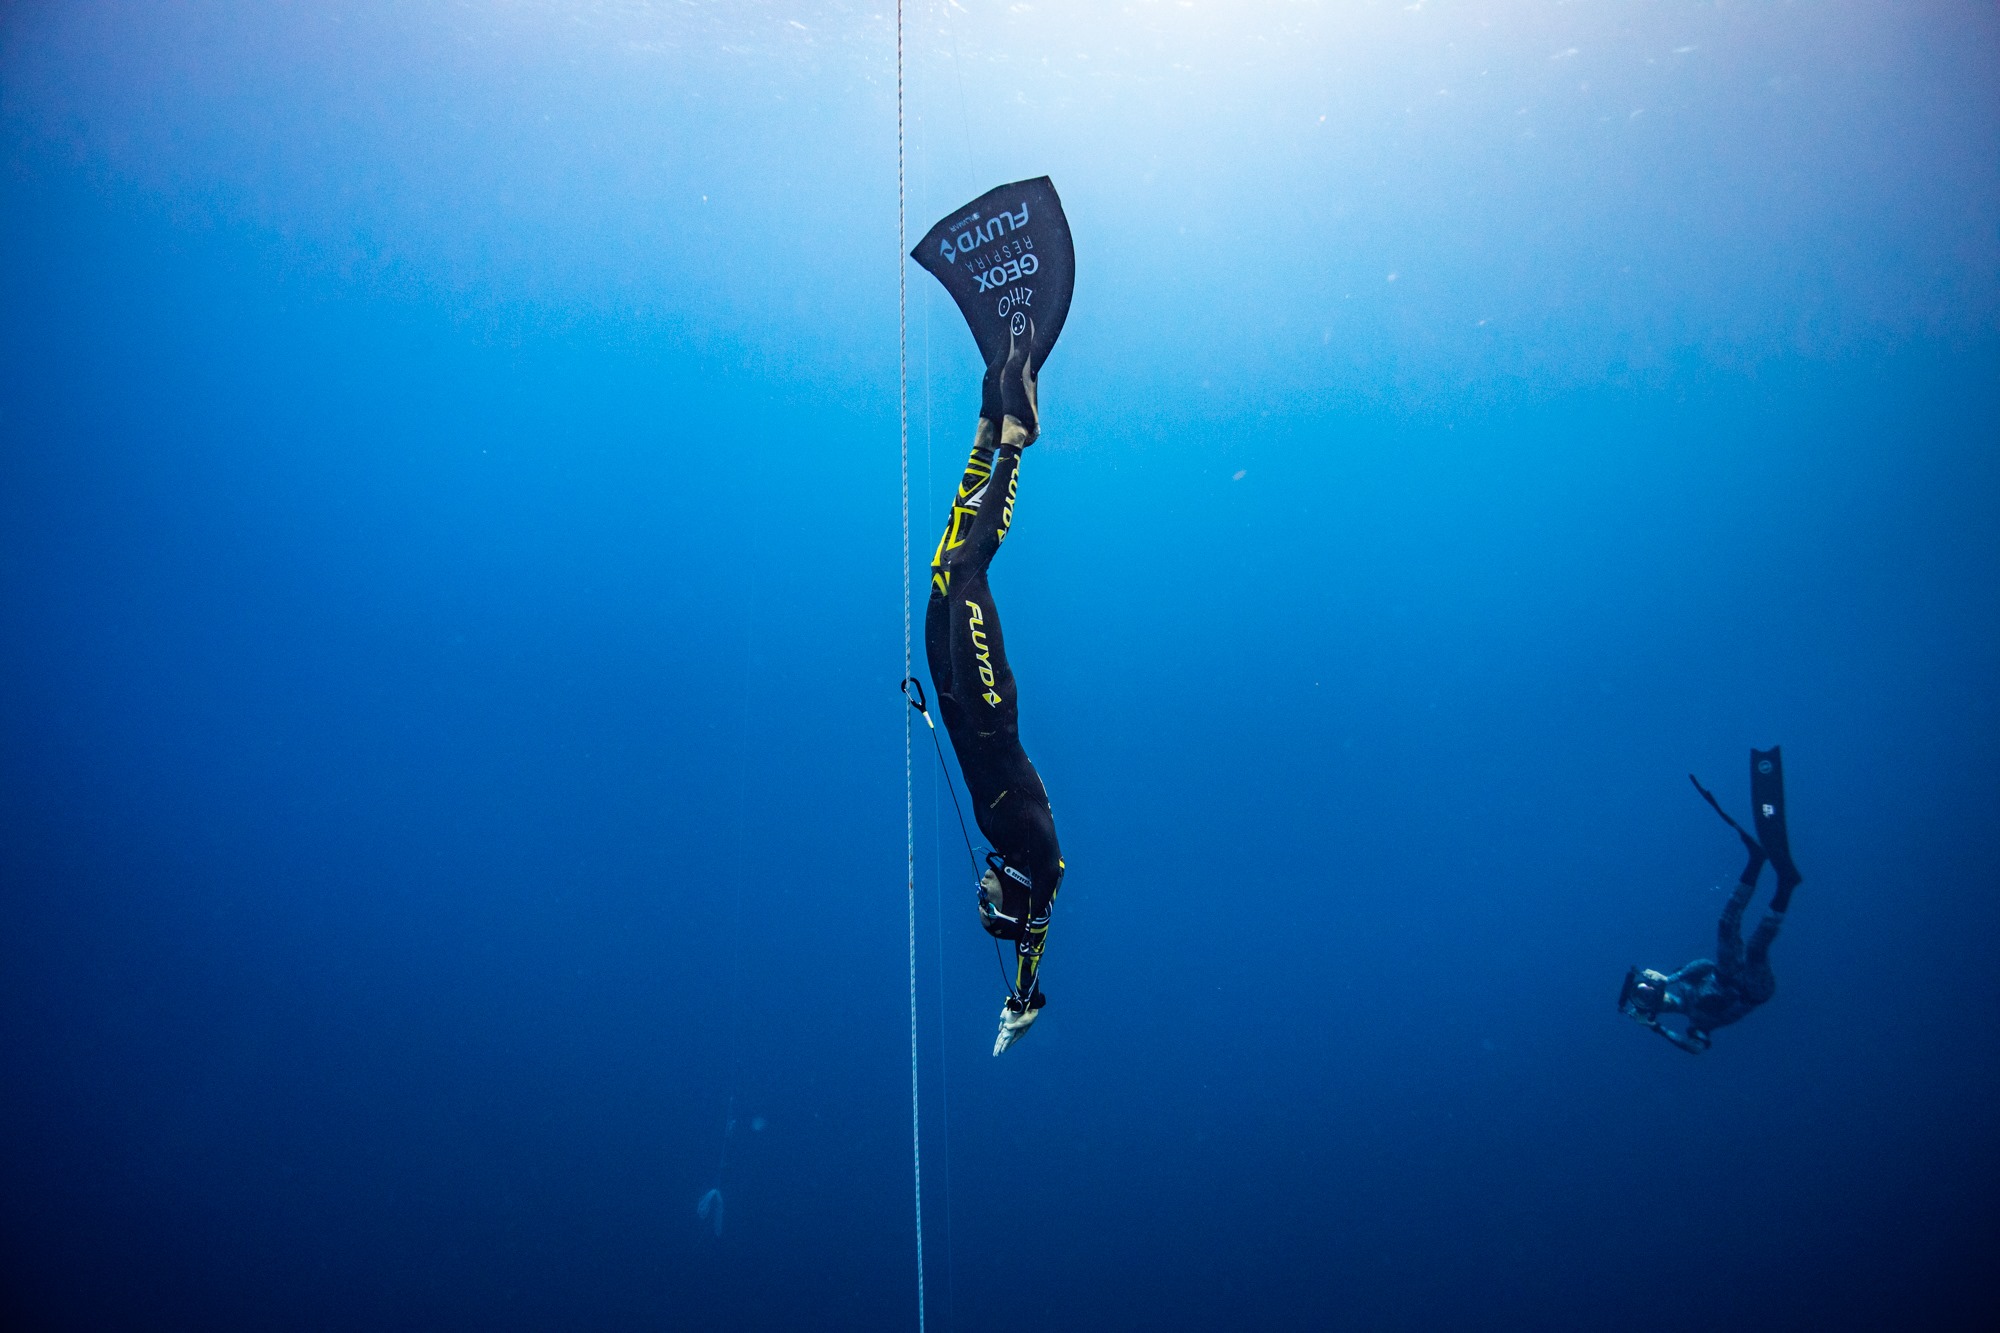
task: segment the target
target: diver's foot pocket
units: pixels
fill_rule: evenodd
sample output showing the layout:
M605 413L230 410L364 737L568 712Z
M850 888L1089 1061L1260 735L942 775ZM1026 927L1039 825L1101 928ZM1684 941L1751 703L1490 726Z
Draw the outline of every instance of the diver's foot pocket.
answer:
M987 365L982 379L980 417L984 421L993 423L997 431L1004 414L1003 396L1001 387L1008 360L1008 347L997 350Z
M1038 438L1037 385L1032 353L1034 327L1031 320L1025 335L1010 335L1009 347L999 384L1002 414L1001 442L1004 447L1025 448Z

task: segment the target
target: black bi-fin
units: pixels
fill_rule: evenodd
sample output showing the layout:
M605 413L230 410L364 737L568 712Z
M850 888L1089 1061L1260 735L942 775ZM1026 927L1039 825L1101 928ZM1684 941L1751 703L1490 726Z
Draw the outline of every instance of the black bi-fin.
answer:
M1770 861L1777 874L1780 898L1788 900L1791 889L1803 880L1790 855L1787 832L1781 747L1774 746L1769 751L1751 750L1750 759L1754 838L1724 810L1714 795L1690 773L1690 780L1703 798L1727 824Z
M1689 779L1697 791L1723 821L1754 847L1756 841L1722 807L1712 792L1700 783L1699 779L1690 772Z
M1041 177L996 187L938 221L911 252L912 257L943 284L965 318L978 344L981 362L988 365L1007 352L1011 338L1025 338L1032 324L1031 363L1039 371L1062 330L1070 303L1074 278L1074 248L1066 217L1050 179Z
M1781 891L1787 891L1803 880L1793 862L1789 849L1786 821L1781 747L1775 746L1766 751L1750 750L1750 779L1756 837L1769 859L1776 873Z

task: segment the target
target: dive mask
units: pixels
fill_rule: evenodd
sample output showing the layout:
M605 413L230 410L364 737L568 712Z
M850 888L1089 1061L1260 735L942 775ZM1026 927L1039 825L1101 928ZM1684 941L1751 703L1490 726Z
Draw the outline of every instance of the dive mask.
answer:
M1655 970L1634 967L1628 970L1620 996L1618 1008L1628 1016L1644 1021L1657 1017L1666 1000L1666 985L1672 978Z

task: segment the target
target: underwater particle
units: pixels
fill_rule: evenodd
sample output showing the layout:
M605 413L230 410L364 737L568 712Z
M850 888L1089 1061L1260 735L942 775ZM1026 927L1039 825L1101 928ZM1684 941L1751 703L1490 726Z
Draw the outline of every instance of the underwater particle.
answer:
M753 1132L760 1132L766 1127L767 1121L763 1116L755 1116L751 1122L751 1128Z
M719 1238L723 1235L724 1215L724 1198L719 1188L712 1188L703 1195L697 1205L697 1216L699 1220L708 1224L714 1237Z
M1241 481L1245 476L1247 470L1239 469L1231 477L1231 481Z
M1400 274L1395 271L1391 271L1386 276L1386 281L1390 283L1396 282Z

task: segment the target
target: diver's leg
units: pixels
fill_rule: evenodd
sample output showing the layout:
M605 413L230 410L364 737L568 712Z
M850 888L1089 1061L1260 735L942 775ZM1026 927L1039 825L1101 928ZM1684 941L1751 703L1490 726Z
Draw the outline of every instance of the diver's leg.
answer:
M1004 637L985 573L1010 529L1022 447L1000 441L1031 436L1019 414L1034 415L1024 348L1018 343L989 364L982 386L981 412L972 449L932 561L932 587L926 611L926 651L942 714L983 831L1004 854L1017 859L1024 854L1018 837L1004 837L997 826L1013 822L989 808L1009 792L1025 794L1029 787L1044 806L1047 800L1019 744L1014 684L1005 653Z
M1740 968L1744 960L1744 945L1741 933L1741 919L1755 888L1754 877L1738 882L1725 905L1718 922L1718 939L1716 963L1725 976L1732 974Z
M975 542L974 537L992 476L1001 418L999 375L1002 365L998 359L988 370L982 385L982 405L971 450L931 563L931 589L926 608L925 649L939 707L956 745L962 732L963 711L957 699L950 644L954 628L950 593L953 580L982 573L997 543Z
M1034 380L1023 343L988 365L982 384L982 403L973 446L932 561L932 598L950 597L954 579L984 574L1010 529L1022 450L1037 437Z
M992 423L982 418L945 528L932 559L932 597L949 597L957 579L984 575L1011 527L1021 454L1018 448L995 444L996 431Z
M933 699L945 723L948 735L955 737L963 716L954 697L950 645L951 619L948 600L933 588L926 607L924 629L924 645L926 658L933 684Z
M1739 830L1739 835L1746 849L1748 857L1746 864L1718 922L1718 947L1717 962L1726 974L1740 965L1743 959L1743 946L1740 923L1766 860L1765 855L1759 844Z
M1784 922L1784 912L1775 908L1768 911L1748 942L1743 966L1735 980L1737 991L1746 1004L1753 1006L1768 1002L1775 993L1775 978L1768 959L1768 953Z
M953 520L934 560L932 600L941 616L942 647L948 655L950 688L970 739L1002 738L1014 742L1017 717L1013 677L1006 658L1003 633L986 572L1010 526L1021 451L1003 447L990 454L985 477L965 495L983 465L977 447L954 507ZM927 607L927 650L933 636L929 633L931 609Z
M977 423L974 442L931 563L933 599L948 595L952 577L972 563L972 553L966 549L981 511L992 474L999 426L983 415Z
M1767 912L1748 942L1745 952L1745 964L1747 969L1754 971L1768 968L1768 951L1785 923L1785 912L1774 904Z

